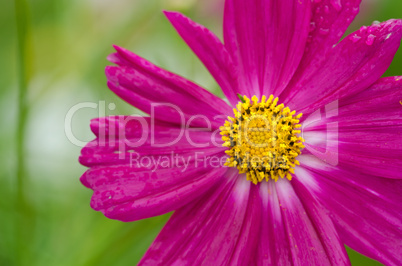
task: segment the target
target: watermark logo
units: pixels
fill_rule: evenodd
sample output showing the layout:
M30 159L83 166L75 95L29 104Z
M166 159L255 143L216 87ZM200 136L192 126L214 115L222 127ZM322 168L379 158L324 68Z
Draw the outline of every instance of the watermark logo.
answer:
M185 170L190 166L202 166L223 167L226 161L227 156L223 153L221 136L217 121L225 122L227 115L221 115L211 118L201 114L189 116L178 106L168 103L152 103L149 117L135 115L129 116L107 116L106 112L115 110L116 105L112 103L106 104L105 100L97 103L91 102L79 103L71 107L66 114L64 123L65 133L68 140L74 145L82 148L89 145L105 148L120 160L124 161L134 168L145 168L154 171L162 168L179 167ZM303 118L300 135L305 139L305 149L318 158L326 163L334 166L338 164L339 126L333 117L338 116L338 101L335 101ZM77 112L85 112L85 110L97 110L98 118L91 121L91 126L96 136L95 140L89 143L76 137L73 132L73 120L78 116ZM158 119L161 111L168 112L175 117L174 121L163 121ZM255 143L248 139L248 144L257 148L264 147L264 143ZM263 119L265 123L269 123L266 117L262 116L257 119ZM260 158L250 158L250 161L262 159ZM247 121L241 126L248 127ZM253 128L248 129L252 132ZM247 134L243 137L247 138Z

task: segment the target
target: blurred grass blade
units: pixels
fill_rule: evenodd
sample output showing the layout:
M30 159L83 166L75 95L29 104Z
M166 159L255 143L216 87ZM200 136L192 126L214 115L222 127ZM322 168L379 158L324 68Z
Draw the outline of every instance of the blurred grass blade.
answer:
M25 168L24 139L28 109L27 96L27 91L29 79L28 72L29 68L29 64L28 60L29 54L28 32L29 28L28 17L28 5L26 0L15 0L15 12L17 36L17 73L19 90L18 93L18 118L16 133L16 152L17 156L16 171L16 222L15 224L16 228L15 257L17 264L22 265L26 246L26 240L24 232L26 229L24 225L27 221L25 221L24 217L26 202L24 192L24 182Z

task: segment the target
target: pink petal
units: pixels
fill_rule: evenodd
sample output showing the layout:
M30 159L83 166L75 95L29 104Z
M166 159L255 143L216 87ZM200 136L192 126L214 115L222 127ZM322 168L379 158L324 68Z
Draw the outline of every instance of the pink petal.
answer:
M334 225L331 220L326 211L302 185L293 183L286 180L281 180L275 184L279 201L284 228L286 233L286 237L289 243L293 265L346 265L350 264L345 250L342 243L339 238Z
M91 207L96 210L101 212L109 218L126 222L138 220L160 215L176 210L203 195L221 179L228 168L197 167L191 166L183 172L183 167L179 166L154 170L122 165L109 166L92 168L86 172L81 178L81 182L94 191L91 201Z
M226 156L223 147L213 143L214 138L211 132L203 131L199 129L184 129L170 124L152 121L150 117L130 117L119 116L95 119L91 123L91 128L97 138L81 150L80 163L91 168L80 177L83 184L94 191L91 202L91 207L104 213L107 217L124 221L133 221L163 214L175 210L196 199L210 189L219 180L223 177L228 168L222 167Z
M256 265L292 265L292 259L291 250L284 225L284 219L281 212L281 208L278 197L275 184L271 182L266 183L262 183L259 190L262 203L262 219L260 231L260 241L258 246L256 258L258 258Z
M293 81L302 79L305 74L319 69L321 63L327 60L327 54L332 50L333 46L337 44L359 11L359 7L361 0L322 0L318 1L312 1L312 16L310 24L310 31L302 60L293 78Z
M304 156L300 160L302 167L298 167L295 172L297 180L308 188L330 212L342 240L347 245L361 253L387 265L398 265L402 260L401 245L400 241L402 234L400 229L402 225L402 211L400 203L402 199L402 180L386 179L364 174L351 170L325 164L316 158Z
M222 142L220 139L219 130L214 132L203 129L186 129L166 123L155 121L148 117L115 116L115 117L98 118L91 121L91 128L97 138L89 143L81 150L80 163L88 167L110 165L119 165L124 164L129 165L132 160L138 157L149 156L169 156L177 154L193 162L195 159L195 149L200 157L222 153L226 148L221 146Z
M194 52L204 64L220 86L232 105L236 105L239 100L236 93L241 93L238 83L238 75L237 70L232 61L231 57L222 43L212 32L203 26L198 24L181 14L176 12L165 12L165 14L182 38Z
M352 97L343 99L339 103L339 107L334 106L334 109L326 108L327 113L336 112L336 116L325 117L305 128L304 135L323 136L323 141L317 143L317 137L314 138L315 143L309 144L310 138L306 137L306 148L322 159L332 153L336 157L340 166L346 167L371 175L390 178L402 178L402 137L402 124L401 105L400 101L402 98L402 77L391 77L381 79L368 89ZM319 153L314 153L314 151L319 151Z
M207 119L211 122L212 126L216 128L222 125L226 115L232 112L230 107L222 100L199 86L177 75L160 68L132 53L122 48L115 46L117 53L111 55L108 59L120 66L110 66L106 67L106 73L109 88L124 100L150 115L152 111L152 104L164 104L155 107L154 113L154 117L159 120L182 124L183 120L187 122L192 116L197 116L192 125L198 125L203 126L208 125Z
M279 92L285 87L296 70L299 63L302 57L309 31L309 26L311 14L311 1L287 0L278 1L272 0L257 0L252 2L240 0L226 0L224 19L224 35L225 45L239 67L241 77L240 84L244 93L250 96L255 95L259 96L263 94L267 95L272 94L279 95Z
M194 203L179 210L175 213L149 249L142 260L140 265L179 264L190 264L219 265L226 264L249 265L284 265L291 264L302 265L306 263L320 265L348 265L349 261L344 248L336 232L331 220L321 206L302 185L297 187L297 195L288 181L262 183L256 186L245 180L243 175L234 180L230 179L218 186L205 197ZM232 169L232 173L237 176L236 169ZM299 196L304 197L302 203Z
M367 88L377 81L386 70L392 61L393 57L399 46L402 34L402 20L391 20L386 22L368 27L364 27L347 37L328 53L326 61L315 68L304 72L302 77L288 86L281 96L285 104L300 112L309 113L331 102L341 98L353 95ZM355 35L361 38L356 40Z
M219 185L205 197L175 212L171 218L142 259L139 265L219 265L240 263L247 266L250 261L255 259L251 255L258 236L254 226L259 226L259 218L261 213L255 191L256 186L254 186L242 176L238 178L237 169L231 169L231 175L227 177L226 182Z

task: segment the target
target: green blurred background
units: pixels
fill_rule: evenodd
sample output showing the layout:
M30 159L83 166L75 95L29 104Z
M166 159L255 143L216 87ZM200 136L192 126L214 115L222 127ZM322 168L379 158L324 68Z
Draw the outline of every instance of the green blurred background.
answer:
M104 68L108 63L105 57L113 51L111 45L116 44L127 48L161 66L195 81L215 93L221 96L220 89L198 60L180 39L161 12L163 9L180 11L208 27L221 36L223 2L215 0L2 0L0 6L0 59L0 117L1 121L0 140L0 265L133 265L139 260L167 220L168 215L131 223L124 223L107 219L100 213L93 211L89 206L91 191L80 184L79 177L86 169L77 162L81 148L68 141L65 132L65 118L70 108L81 102L114 103L117 107L113 110L106 109L106 115L124 114L129 115L135 113L135 109L122 101L107 89ZM360 25L402 16L402 0L363 0L362 12L350 28L357 29ZM87 108L77 112L72 121L72 131L78 140L86 142L94 138L89 129L89 120L100 115L99 110ZM375 262L353 251L348 250L353 265L380 265ZM402 53L401 48L386 75L402 75Z

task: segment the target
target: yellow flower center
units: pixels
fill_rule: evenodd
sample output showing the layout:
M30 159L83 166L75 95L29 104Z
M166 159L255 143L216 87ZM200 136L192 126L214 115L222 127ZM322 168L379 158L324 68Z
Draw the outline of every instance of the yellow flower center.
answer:
M282 104L277 105L278 99L271 95L267 100L264 95L259 103L257 96L253 96L251 100L245 96L238 96L241 100L234 109L234 117L229 117L225 122L224 126L220 127L222 138L224 142L223 146L230 148L225 152L230 156L225 165L231 167L237 167L240 173L247 173L247 179L255 184L264 180L268 181L270 179L277 181L279 177L291 180L295 165L300 165L296 158L302 151L304 139L298 135L302 132L296 128L300 128L299 119L303 114L295 115L296 111L290 111L290 109Z

